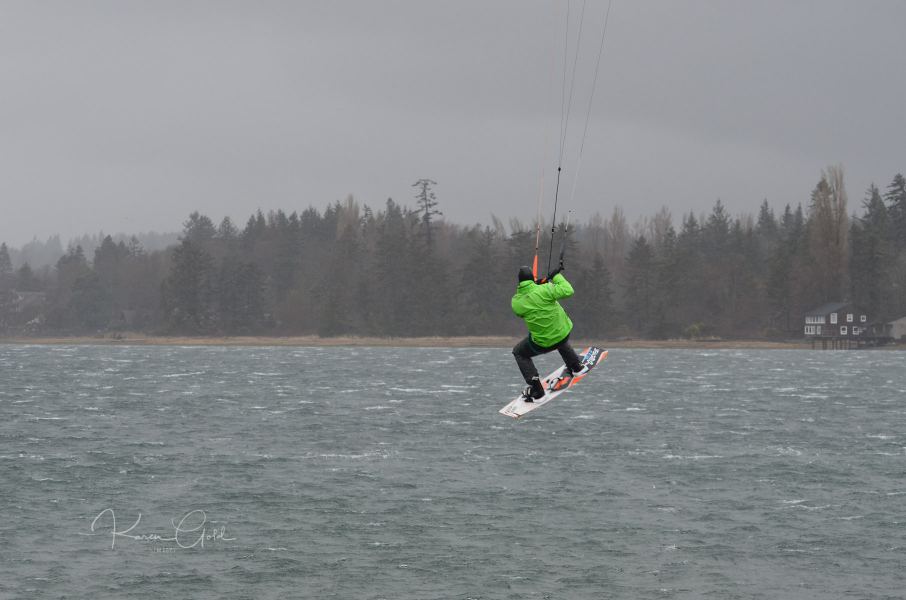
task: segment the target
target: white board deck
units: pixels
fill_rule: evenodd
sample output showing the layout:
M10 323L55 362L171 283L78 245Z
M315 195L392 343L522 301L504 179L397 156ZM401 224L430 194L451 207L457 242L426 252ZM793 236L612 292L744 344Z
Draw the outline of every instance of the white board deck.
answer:
M562 366L555 370L542 380L542 384L546 392L545 396L532 402L525 402L521 394L497 412L503 415L517 419L543 406L567 390L575 385L590 373L593 368L607 358L608 351L589 346L580 355L581 361L589 365L589 372L570 381L568 385L556 391L549 391L550 385L559 378L566 367Z

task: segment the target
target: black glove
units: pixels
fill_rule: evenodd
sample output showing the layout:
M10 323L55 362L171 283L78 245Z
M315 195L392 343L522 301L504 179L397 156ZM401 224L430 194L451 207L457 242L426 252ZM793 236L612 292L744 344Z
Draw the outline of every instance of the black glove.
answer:
M563 266L561 262L560 266L549 274L548 276L548 280L552 280L554 276L562 272L563 270Z

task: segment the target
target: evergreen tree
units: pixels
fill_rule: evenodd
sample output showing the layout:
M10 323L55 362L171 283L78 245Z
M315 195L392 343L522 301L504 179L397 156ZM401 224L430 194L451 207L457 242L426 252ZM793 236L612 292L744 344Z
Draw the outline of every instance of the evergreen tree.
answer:
M227 241L232 241L238 238L239 232L233 223L229 216L225 216L221 222L217 229L216 236L219 239Z
M162 286L162 303L166 326L171 332L193 335L211 333L216 330L214 306L214 266L212 257L188 237L173 251L171 271Z
M377 276L374 304L374 313L376 320L373 327L380 335L406 335L410 315L413 313L410 301L411 274L415 257L409 254L411 234L402 208L388 197L385 210L378 219L374 272Z
M67 333L76 333L82 326L81 315L76 314L77 303L72 303L73 293L78 281L88 276L91 271L81 246L75 246L68 249L67 253L57 261L56 270L56 280L48 298L48 306L47 323L52 330Z
M769 206L767 199L765 199L760 207L756 230L759 237L768 243L772 243L776 238L778 234L778 227L773 210Z
M123 242L115 243L109 234L94 251L93 269L98 278L98 284L102 288L104 297L112 303L111 308L125 308L125 301L124 297L126 292L122 283L123 273L123 263L129 254L129 250Z
M893 259L888 211L877 187L872 184L863 203L864 213L862 217L854 220L851 229L851 296L854 302L868 312L872 319L886 317L890 308L885 300L892 294L889 280Z
M263 239L267 233L267 225L266 220L260 208L256 213L249 218L241 235L242 241L244 245L247 249L253 248L257 242ZM316 215L318 211L314 211Z
M451 275L448 261L441 257L422 235L409 235L409 246L407 253L412 257L409 278L407 305L411 311L405 329L407 335L422 336L447 335L458 327L451 317L452 313L450 282ZM410 230L415 231L412 223Z
M13 290L15 281L12 264L6 243L0 243L0 334L6 334L10 329L14 316L16 304L16 297Z
M677 238L674 267L677 285L678 324L684 329L694 323L707 321L713 317L706 307L704 301L704 296L709 282L706 280L704 267L705 261L702 229L693 213L690 212L683 220L683 226Z
M210 218L195 211L189 215L189 219L183 224L183 238L196 243L203 243L211 240L216 236L217 230Z
M69 306L71 315L74 317L78 330L95 332L106 328L111 319L112 299L109 291L105 289L98 274L88 269L73 282Z
M337 237L328 267L329 276L325 278L320 294L321 314L318 326L318 334L325 337L330 336L353 334L362 329L359 306L368 302L368 298L357 296L360 290L356 284L361 276L362 244L360 237L360 216L358 204L350 197L344 206L338 206L335 215L337 226Z
M228 335L249 335L262 332L266 323L264 274L254 263L242 262L235 255L224 259L221 265L218 278L218 322L221 330Z
M619 280L623 279L623 272L628 251L633 241L625 217L621 208L615 206L612 215L606 224L605 230L606 232L604 257L608 270L615 279Z
M769 206L767 200L764 200L761 206L755 229L756 245L755 267L758 271L759 278L763 281L768 277L770 258L780 239L780 227L773 211Z
M639 333L645 335L652 327L652 314L655 278L654 259L652 248L643 236L639 236L634 243L627 259L626 268L626 314L635 330Z
M480 330L489 334L500 334L516 330L509 326L513 321L509 301L516 288L515 269L507 269L508 261L504 259L505 249L496 231L488 227L481 229L476 226L466 233L470 246L457 290L457 311L451 321L457 335L468 335Z
M897 174L893 179L884 197L888 204L890 220L890 234L897 249L901 250L906 248L906 178L901 174Z
M702 235L704 250L712 257L719 255L727 250L730 234L730 218L727 214L720 199L718 199L702 229Z
M678 247L678 236L671 224L665 232L660 246L655 253L656 282L653 306L653 327L651 334L655 337L663 339L676 336L681 333L679 309L682 295L681 263Z
M12 285L13 267L7 245L4 243L0 243L0 288Z
M575 294L570 312L582 337L590 337L601 338L612 334L612 326L616 322L615 307L613 299L612 279L602 255L598 252L588 265L584 265L579 269L574 282Z
M769 266L766 295L770 309L770 327L778 333L789 335L798 331L798 312L801 306L800 302L803 272L802 265L803 256L806 252L806 237L803 211L800 204L794 213L788 204L780 223L779 234L780 238L769 258Z
M41 281L33 271L28 263L25 263L17 270L14 284L14 288L20 291L39 292L43 290L43 285Z
M765 304L764 281L761 265L759 242L751 220L737 219L734 223L731 232L730 249L728 253L728 302L722 317L720 335L739 335L751 336L760 334L763 330L762 310Z

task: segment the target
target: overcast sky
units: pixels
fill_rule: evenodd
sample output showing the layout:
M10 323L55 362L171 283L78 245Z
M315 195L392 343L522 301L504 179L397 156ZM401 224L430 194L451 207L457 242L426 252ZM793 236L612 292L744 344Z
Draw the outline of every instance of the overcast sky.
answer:
M411 205L414 180L431 177L445 218L460 223L490 222L490 215L531 221L536 213L541 172L546 171L545 216L554 208L551 185L559 152L564 34L568 2L520 0L225 1L0 1L0 240L16 245L59 232L64 239L87 232L175 231L192 211L243 221L255 210L320 208L349 195L378 208L389 197ZM606 0L588 0L564 155L560 202L580 219L621 206L631 219L668 205L677 221L684 211L708 211L718 197L735 213L754 212L764 197L779 211L787 203L805 202L826 165L844 164L852 213L872 181L884 188L906 165L906 1L670 1L614 0L577 186L572 193ZM581 0L570 2L571 43L575 43Z

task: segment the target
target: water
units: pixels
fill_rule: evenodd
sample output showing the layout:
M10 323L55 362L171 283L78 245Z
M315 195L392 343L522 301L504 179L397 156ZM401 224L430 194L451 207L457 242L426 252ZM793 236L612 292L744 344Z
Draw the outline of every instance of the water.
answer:
M901 352L618 350L581 385L518 423L495 413L519 389L517 367L506 349L237 348L0 346L0 598L335 598L339 599L518 598L902 598L906 582L906 372ZM543 372L555 366L555 356L540 357Z

